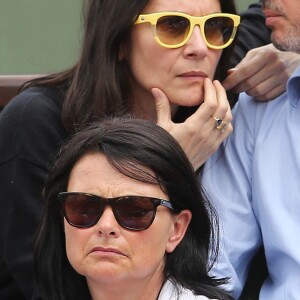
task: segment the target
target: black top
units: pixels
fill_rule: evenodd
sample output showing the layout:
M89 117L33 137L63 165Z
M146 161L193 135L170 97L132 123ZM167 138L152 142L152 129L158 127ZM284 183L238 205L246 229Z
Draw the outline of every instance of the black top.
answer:
M50 164L62 144L68 136L63 126L61 118L61 109L64 93L56 89L37 87L26 90L9 103L0 114L0 299L30 299L32 295L34 278L33 263L33 238L42 214L43 206L42 191ZM244 12L233 66L252 48L269 43L269 32L264 25L262 12L257 5L252 5L245 14Z
M27 299L31 298L33 283L33 263L32 240L42 213L43 205L42 190L47 175L49 163L53 158L63 141L67 136L61 121L61 112L62 94L56 90L36 87L28 89L19 95L5 107L0 116L0 180L1 184L0 193L0 299Z

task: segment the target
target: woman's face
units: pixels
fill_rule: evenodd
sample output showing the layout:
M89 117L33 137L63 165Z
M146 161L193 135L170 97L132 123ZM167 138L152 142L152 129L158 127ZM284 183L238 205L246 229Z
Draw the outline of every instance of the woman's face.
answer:
M154 104L150 88L157 87L163 90L168 97L171 103L180 106L192 106L199 105L203 100L203 83L205 77L213 78L215 73L216 68L223 51L208 48L203 39L202 35L198 26L194 28L192 35L188 42L182 47L173 49L165 48L159 45L154 39L150 22L133 26L131 37L131 42L128 59L133 75L133 89L135 101L145 107L149 106L149 100ZM150 0L142 13L144 14L167 11L172 12L180 12L195 16L201 16L221 12L219 0Z
M136 284L143 286L145 282L161 282L165 256L166 252L172 252L182 239L186 229L178 224L185 212L178 215L173 215L168 208L161 206L157 208L156 216L151 226L143 231L131 231L123 228L117 223L110 206L106 206L102 215L97 224L91 228L81 229L73 227L64 220L66 243L66 250L68 259L75 270L86 277L90 287L94 285L103 287L117 284L125 286ZM112 168L103 154L87 154L78 161L71 173L68 185L68 191L90 193L108 198L129 195L139 195L165 199L167 198L158 185L144 183L125 176ZM190 214L188 210L186 214L187 226L190 219Z

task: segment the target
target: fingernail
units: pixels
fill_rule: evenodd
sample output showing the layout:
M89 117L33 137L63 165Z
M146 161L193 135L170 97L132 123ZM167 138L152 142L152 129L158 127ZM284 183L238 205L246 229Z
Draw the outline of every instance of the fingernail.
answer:
M156 88L152 88L151 91L154 97L160 96L159 95L159 93L157 89Z
M227 71L227 73L228 75L233 73L233 72L237 70L236 66L235 68L232 68Z

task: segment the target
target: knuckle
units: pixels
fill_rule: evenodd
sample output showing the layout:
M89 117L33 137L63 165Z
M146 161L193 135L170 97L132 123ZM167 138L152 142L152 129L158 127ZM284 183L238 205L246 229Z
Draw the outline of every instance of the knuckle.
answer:
M227 123L231 123L233 118L231 113L228 117L227 115L227 120L226 118Z
M228 102L223 102L225 103L221 103L218 107L218 110L222 116L223 116L229 113L231 114L231 112L230 108L228 104Z
M218 105L219 104L215 101L208 101L206 102L207 108L211 113L215 111L217 109Z

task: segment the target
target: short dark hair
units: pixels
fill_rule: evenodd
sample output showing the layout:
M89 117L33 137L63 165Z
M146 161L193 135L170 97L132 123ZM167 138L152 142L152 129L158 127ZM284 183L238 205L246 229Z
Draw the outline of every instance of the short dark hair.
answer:
M201 294L211 298L228 299L225 293L217 287L226 281L211 278L208 273L218 254L218 223L216 213L201 191L197 177L188 159L179 144L171 135L151 121L126 118L114 118L90 125L85 129L74 135L66 145L62 148L50 174L44 191L46 202L45 212L37 235L35 252L36 272L38 284L43 299L89 299L89 293L85 278L74 271L67 259L61 204L57 197L59 192L66 191L71 170L79 159L87 153L103 153L113 167L127 176L141 181L160 185L176 209L180 210L187 209L192 212L192 218L184 238L172 253L166 254L165 277L173 280L197 294ZM151 170L151 173L144 170Z

